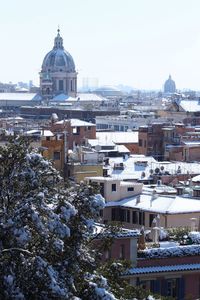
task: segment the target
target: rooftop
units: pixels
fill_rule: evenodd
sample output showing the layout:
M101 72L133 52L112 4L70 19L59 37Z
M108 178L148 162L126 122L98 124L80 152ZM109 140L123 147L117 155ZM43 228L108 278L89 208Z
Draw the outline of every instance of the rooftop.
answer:
M100 142L105 143L114 142L115 144L132 143L138 143L138 133L137 131L123 132L116 131L114 132L97 132L96 134L97 138Z
M70 119L71 125L73 127L90 126L88 127L92 126L95 127L96 125L92 123L80 120L81 119ZM68 121L66 120L62 120L55 123L56 124L64 124L64 122Z
M150 180L150 171L152 170L154 171L158 167L161 171L161 166L165 168L161 172L161 175L167 174L176 175L178 170L178 174L199 174L200 162L189 162L191 163L186 162L172 161L173 162L165 161L156 161L153 157L141 155L131 155L125 159L121 157L114 158L109 158L109 169L108 174L114 178L118 177L123 180L128 179L141 179L142 173L145 173L145 177L143 179ZM124 169L122 170L114 170L114 163L123 163Z
M182 107L183 110L185 111L192 112L196 112L200 111L200 103L198 99L181 99L177 101L177 104Z
M200 199L192 198L193 197L168 196L170 195L165 196L157 195L153 196L150 194L146 194L142 193L144 194L123 199L119 201L113 201L107 202L105 206L108 207L123 207L132 208L140 210L158 213L167 214L172 214L191 213L200 212Z
M185 264L179 265L161 266L142 267L134 268L132 268L127 271L124 275L134 275L155 273L172 272L178 271L182 272L183 271L200 270L200 264L198 263L196 264Z
M19 92L21 93L0 93L0 101L12 101L16 100L21 101L40 101L42 99L41 96L36 93L23 93Z

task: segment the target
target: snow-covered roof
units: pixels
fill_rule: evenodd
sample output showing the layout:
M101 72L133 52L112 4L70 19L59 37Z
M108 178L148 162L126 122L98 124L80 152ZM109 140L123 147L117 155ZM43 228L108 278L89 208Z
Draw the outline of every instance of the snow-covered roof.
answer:
M1 118L7 121L21 121L25 119L19 116L14 117L3 118Z
M200 175L198 175L192 178L192 182L200 182Z
M97 126L94 124L89 122L83 121L79 119L70 119L71 125L72 127L91 126ZM56 124L64 124L65 121L66 123L66 120L62 120L55 123Z
M177 197L164 196L156 195L156 197L152 198L152 195L148 194L140 194L142 195L126 198L119 201L111 201L107 202L105 206L108 207L115 207L117 206L136 209L146 211L158 213L168 214L172 214L191 213L200 212L200 201L199 199L176 196ZM139 202L138 200L138 196L140 200Z
M117 145L116 148L119 153L130 153L130 151L126 146L122 145Z
M140 179L143 172L145 173L145 179L149 179L151 169L154 170L158 168L164 167L163 174L166 172L170 173L172 175L176 175L179 168L179 173L184 174L200 174L200 163L196 162L174 162L164 161L160 162L156 161L153 157L147 157L143 155L131 155L125 159L121 157L117 157L109 158L108 174L114 178L118 177L123 180L126 179ZM122 170L114 170L114 163L123 163L124 169Z
M182 143L185 145L190 146L200 146L200 141L183 141Z
M63 93L58 95L57 95L51 100L52 102L55 101L69 101L73 100L76 101L76 98L69 96Z
M134 275L156 273L170 272L174 272L181 271L179 272L185 271L200 270L200 263L196 263L198 264L184 264L178 265L160 266L141 267L136 268L132 268L127 271L124 275Z
M0 101L16 101L14 100L23 101L40 101L42 99L40 95L36 93L0 93Z
M178 191L174 188L170 186L164 185L160 184L162 185L157 185L153 184L155 185L144 185L143 187L143 191L150 192L154 191L158 194L176 194L177 192Z
M91 145L91 147L94 147L98 145L101 146L114 146L115 144L111 141L105 141L97 139L89 139L87 140L89 145Z
M97 152L103 153L116 152L123 153L127 154L130 153L130 152L127 147L126 147L123 145L118 145L116 146L112 149L106 150L108 149L103 149ZM119 147L120 146L122 147Z
M77 100L79 97L79 101L97 101L101 102L106 99L104 98L106 97L103 97L94 93L78 93L77 96Z
M111 235L115 237L116 238L124 238L133 237L138 238L140 235L140 231L136 229L132 230L131 229L121 228L119 231L119 232L112 233L107 229L106 228L103 224L97 224L96 223L94 232L93 234L98 236L99 237L106 236L104 235L109 236L107 235L111 236Z
M40 136L51 137L55 135L49 130L39 130L33 129L35 130L30 130L25 132L24 134L27 135L38 135Z
M189 100L187 99L180 99L178 103L179 107L180 105L181 107L184 111L192 112L196 112L200 111L200 103L198 99Z
M200 232L198 231L199 232L195 231L191 231L188 235L190 239L191 237L192 242L196 244L200 244Z
M181 246L180 245L172 247L164 248L153 248L142 250L139 251L141 257L151 259L158 258L177 257L193 256L200 255L200 248L199 244L195 244L191 245Z
M115 143L116 144L133 143L138 143L138 133L137 131L125 132L120 132L116 131L114 132L97 132L96 135L97 139L101 142L110 142L110 141Z
M104 98L103 97L93 93L78 93L76 97L72 97L68 95L62 93L54 97L51 101L52 102L61 101L65 102L65 101L70 102L74 102L81 101L79 102L90 101L101 102L106 99Z
M100 176L94 176L96 177L89 176L91 177L87 177L84 179L89 179L93 181L106 181L104 182L109 181L118 181L122 180L119 178L115 178Z

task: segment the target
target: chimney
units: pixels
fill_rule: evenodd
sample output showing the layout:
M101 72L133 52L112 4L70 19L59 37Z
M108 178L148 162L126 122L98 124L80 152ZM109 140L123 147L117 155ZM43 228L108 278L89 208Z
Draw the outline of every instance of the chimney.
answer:
M184 187L182 186L178 187L176 187L177 191L177 195L182 195L183 193Z
M136 198L136 205L140 203L140 196L139 194Z
M152 203L158 196L156 193L155 189L152 193L151 199L150 202L150 208L152 205Z
M160 228L158 227L153 227L152 230L152 237L153 243L158 244L159 242L159 234Z

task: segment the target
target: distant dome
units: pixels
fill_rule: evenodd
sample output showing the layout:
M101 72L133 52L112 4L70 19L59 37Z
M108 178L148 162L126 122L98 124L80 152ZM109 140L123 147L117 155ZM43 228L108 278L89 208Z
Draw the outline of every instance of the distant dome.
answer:
M75 72L75 66L74 61L71 55L64 49L63 44L63 40L61 36L60 37L60 32L58 29L58 33L54 41L54 46L52 50L46 54L46 55L43 61L42 67L42 71L45 72L63 72L61 71L68 72Z
M96 89L95 91L114 91L121 92L118 88L111 86L103 86L101 87Z
M118 88L111 86L103 86L93 91L94 93L99 94L103 96L109 97L109 96L113 97L111 96L121 96L123 94Z
M175 81L172 80L171 75L169 75L169 78L165 81L164 88L164 92L167 93L175 93L176 91L176 86Z

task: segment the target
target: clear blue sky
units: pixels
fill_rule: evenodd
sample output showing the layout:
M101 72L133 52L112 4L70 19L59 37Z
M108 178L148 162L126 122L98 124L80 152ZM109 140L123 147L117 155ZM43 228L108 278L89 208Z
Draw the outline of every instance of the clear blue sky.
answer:
M100 85L115 85L120 83L138 88L161 89L164 81L170 73L176 82L177 88L187 88L200 90L200 0L70 0L7 0L1 2L1 11L0 26L1 30L0 63L0 82L6 82L10 81L15 82L32 80L38 84L39 73L44 55L52 49L57 28L59 24L64 42L65 49L70 52L74 59L79 75L79 86L82 86L82 77L98 78Z

